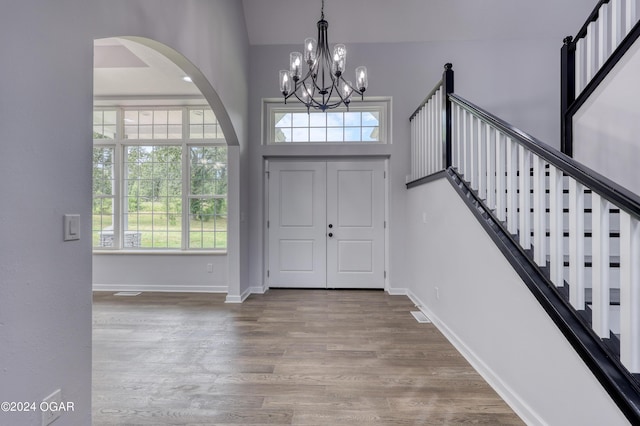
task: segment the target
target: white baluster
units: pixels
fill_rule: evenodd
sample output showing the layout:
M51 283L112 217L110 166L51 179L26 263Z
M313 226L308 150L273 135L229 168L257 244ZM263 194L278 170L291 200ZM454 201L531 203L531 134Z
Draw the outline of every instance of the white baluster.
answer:
M620 312L621 331L620 340L620 359L623 365L632 373L640 373L640 225L638 220L621 210L620 215L620 264L621 284L620 295L621 299Z
M485 142L485 133L484 128L487 126L482 121L482 120L478 118L477 123L476 143L477 149L477 164L478 182L477 186L478 190L478 195L480 199L486 200L486 163L484 159L485 149L484 150Z
M506 140L506 147L507 195L507 224L509 233L515 235L518 230L518 216L517 212L518 200L517 188L518 170L518 153L517 144L512 139L507 137Z
M584 294L585 282L584 234L584 186L571 177L569 180L569 197L570 201L569 208L569 274L570 296L570 302L575 309L580 310L585 309L585 298Z
M470 181L469 168L469 156L468 152L469 140L469 131L468 127L470 117L468 112L465 110L463 110L463 121L462 125L463 131L462 157L462 173L466 181Z
M495 133L492 127L487 124L486 126L485 145L486 151L485 155L486 161L486 171L487 181L486 185L487 197L486 196L487 204L490 209L496 209L496 203L495 199L496 197L495 190L496 184L495 161L494 146L495 144L494 139Z
M427 124L425 120L427 115L426 112L426 105L420 112L420 177L426 176L426 146L425 148L426 140L426 134Z
M520 245L526 250L530 249L531 245L531 193L531 180L530 153L522 144L518 146L519 165L519 239Z
M550 174L549 184L550 188L550 212L549 216L550 224L550 279L556 286L560 287L564 286L564 240L563 217L563 192L564 188L563 177L563 172L552 165L549 166Z
M609 21L609 15L610 5L607 3L603 3L599 9L598 28L598 54L597 69L599 70L607 59L610 54L609 45L609 33L608 29Z
M411 146L411 180L416 180L416 167L415 163L416 159L415 134L415 115L410 122L410 136Z
M502 133L496 129L495 132L495 146L496 192L496 213L499 220L504 222L506 219L505 211L506 207L505 201L506 195L506 161L504 157L504 139Z
M636 22L636 0L625 0L625 8L624 15L625 21L624 32L624 36L628 35Z
M443 146L444 142L443 133L443 118L442 101L443 103L442 88L438 92L436 114L436 170L434 171L439 171L444 169L444 164L445 164L443 156L444 151Z
M586 43L586 78L585 85L591 81L595 74L597 70L597 24L594 20L588 24L587 28Z
M472 189L477 189L478 182L476 168L477 170L477 162L475 154L476 150L477 142L477 127L476 120L477 122L476 116L470 115L469 128L469 165L469 174L467 179L470 183Z
M434 106L431 98L428 104L427 116L426 149L426 175L432 174L433 166L432 164L433 160L433 155L432 151L433 143L433 112Z
M594 331L599 337L606 338L610 337L609 315L610 293L609 295L610 240L609 235L610 231L609 220L609 203L598 194L594 192L592 194L592 272L593 276L592 285L592 327Z
M622 38L624 22L623 20L622 5L622 0L611 0L611 42L611 51L613 52L621 42Z
M442 142L441 123L441 110L440 106L441 96L441 92L439 89L436 95L434 107L434 150L433 148L434 156L434 168L433 172L441 171L441 164L442 164L440 152L440 147Z
M430 127L427 127L427 138L428 142L427 147L427 164L428 174L433 173L435 167L433 163L435 160L433 153L434 138L433 135L435 124L433 116L435 109L434 99L433 96L429 100L429 115L427 119Z
M458 114L458 105L452 103L451 108L451 165L459 170L461 169L457 166L460 164L460 118Z
M546 223L545 219L546 215L545 172L545 161L537 155L533 155L534 178L533 185L533 212L534 246L534 262L542 267L546 267Z
M575 60L575 97L577 98L580 94L586 85L585 80L585 47L586 43L584 38L581 38L576 41Z

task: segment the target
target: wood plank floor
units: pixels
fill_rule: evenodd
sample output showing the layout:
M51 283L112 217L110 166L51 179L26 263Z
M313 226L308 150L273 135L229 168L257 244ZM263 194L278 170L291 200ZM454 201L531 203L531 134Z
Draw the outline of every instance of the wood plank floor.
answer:
M271 290L264 295L253 295L241 305L224 304L224 295L206 294L144 293L135 297L116 297L109 293L95 293L94 298L93 373L93 425L452 425L456 424L522 425L521 421L432 325L417 323L409 312L416 309L408 298L374 291Z

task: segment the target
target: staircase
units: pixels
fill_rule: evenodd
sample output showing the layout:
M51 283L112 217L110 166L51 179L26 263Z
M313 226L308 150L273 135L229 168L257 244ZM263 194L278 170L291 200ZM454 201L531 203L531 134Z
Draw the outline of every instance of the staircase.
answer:
M452 64L446 64L442 79L410 117L412 170L407 189L446 175L530 289L631 423L640 424L640 197L571 158L572 146L571 118L638 37L640 30L636 17L635 0L603 1L599 2L575 40L568 36L563 47L562 107L563 111L562 140L563 154L454 93Z

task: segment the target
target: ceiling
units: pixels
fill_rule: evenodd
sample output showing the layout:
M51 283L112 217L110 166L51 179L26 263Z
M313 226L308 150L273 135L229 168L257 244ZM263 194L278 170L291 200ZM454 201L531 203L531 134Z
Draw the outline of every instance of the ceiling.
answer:
M597 0L325 0L325 17L329 23L329 42L357 43L364 42L384 43L437 41L442 40L475 40L549 38L558 39L558 47L568 31L577 31L594 6ZM153 50L130 40L110 38L95 41L94 56L94 94L97 104L110 104L115 99L147 97L150 102L157 101L158 96L168 100L179 98L198 98L192 102L201 102L202 97L195 85L181 80L185 73L165 57ZM320 17L321 0L242 0L250 45L301 44L306 37L317 37L316 23Z
M519 39L535 37L554 37L560 45L565 36L576 32L595 6L598 0L381 0L325 0L325 18L329 23L329 43L394 42L415 42L449 40ZM302 43L306 37L317 37L316 23L320 18L321 0L242 0L250 44L257 45Z
M156 102L159 96L170 102L173 98L195 98L202 99L202 95L195 85L183 80L186 74L175 64L157 51L135 42L119 38L94 40L94 97L98 104L109 104L115 99L122 100L134 96L138 98L148 98L150 102ZM136 104L145 104L137 100Z

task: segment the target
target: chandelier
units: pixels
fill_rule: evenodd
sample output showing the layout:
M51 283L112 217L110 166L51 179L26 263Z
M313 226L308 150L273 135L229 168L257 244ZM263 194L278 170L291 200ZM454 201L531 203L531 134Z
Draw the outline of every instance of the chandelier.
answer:
M290 53L290 70L280 70L280 89L284 97L285 104L290 97L294 96L309 109L314 108L322 111L335 108L343 104L348 108L351 98L354 93L362 97L368 85L367 70L363 65L356 68L356 85L344 79L344 73L346 62L346 47L342 44L336 44L333 49L333 56L329 48L327 33L328 23L324 18L324 0L322 0L321 19L317 22L318 34L318 39L308 38L304 40L304 53L296 52ZM308 70L303 77L302 73L302 62L306 62Z

